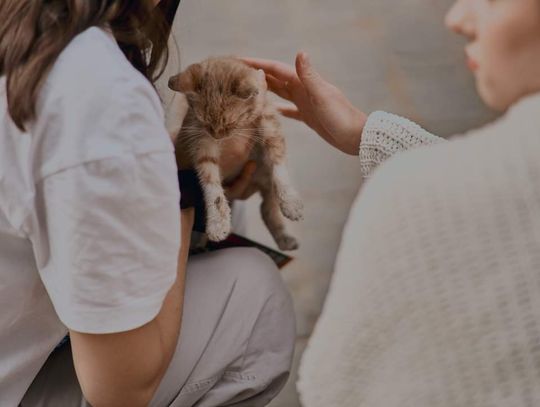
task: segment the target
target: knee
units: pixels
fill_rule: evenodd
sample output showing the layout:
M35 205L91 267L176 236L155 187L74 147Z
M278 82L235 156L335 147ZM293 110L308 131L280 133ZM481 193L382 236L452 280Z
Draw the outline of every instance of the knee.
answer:
M264 406L276 395L286 383L291 367L296 334L293 304L279 271L272 260L259 250L248 248L234 248L210 253L193 259L189 273L190 284L185 287L213 287L207 291L211 294L219 293L219 309L220 315L216 317L217 323L213 325L210 342L203 347L208 357L201 359L216 369L218 379L197 404L202 406L233 405L240 407L253 407ZM204 376L211 376L205 372ZM202 302L198 296L197 301Z
M289 293L282 279L280 271L270 257L257 249L251 248L235 248L223 250L224 255L222 258L223 264L222 271L233 275L233 279L239 287L236 289L247 289L253 296L262 297L273 297L285 300L292 309L292 304Z
M253 248L234 248L227 251L232 264L228 267L229 272L234 274L234 279L237 285L237 290L243 290L252 298L262 299L268 302L267 307L278 307L286 319L287 318L294 315L293 303L288 290L282 278L280 271L274 262L269 256L257 249Z
M195 256L188 271L188 280L198 280L198 285L220 287L220 292L229 293L229 307L242 314L249 319L260 312L262 308L275 308L286 321L294 317L293 305L288 291L282 279L280 271L270 257L257 249L251 248L232 248L216 251L199 257Z
M248 312L257 312L243 357L243 365L240 370L244 372L250 372L257 378L256 382L265 389L258 388L266 397L277 394L286 381L291 367L296 335L295 318L293 303L289 293L274 262L266 255L259 250L249 248L229 249L229 254L234 261L236 267L229 267L235 275L237 297L245 298L244 309Z
M235 274L235 278L237 289L242 291L252 299L252 306L256 303L260 304L260 312L259 319L268 317L270 313L274 319L272 322L280 327L284 325L290 327L294 321L294 306L289 292L282 278L280 271L269 256L257 249L251 248L237 248L230 250L230 254L234 259L235 267L230 267L231 272ZM281 332L286 336L292 334L287 330Z

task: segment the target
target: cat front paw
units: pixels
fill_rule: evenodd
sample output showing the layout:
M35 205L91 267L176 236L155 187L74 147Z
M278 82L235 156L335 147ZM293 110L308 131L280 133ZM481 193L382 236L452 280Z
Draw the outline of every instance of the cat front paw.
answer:
M296 239L296 238L286 234L282 234L282 235L276 237L276 242L280 250L287 251L291 251L299 249L299 245Z
M215 219L207 222L206 232L210 240L215 242L219 242L225 240L231 232L231 222L227 219Z
M304 206L302 201L299 195L295 192L289 191L289 192L280 196L280 207L282 212L285 217L293 221L298 221L303 220L303 212Z
M225 197L219 197L211 205L207 207L207 219L206 232L210 240L216 242L222 241L227 238L231 231L231 211L229 206Z

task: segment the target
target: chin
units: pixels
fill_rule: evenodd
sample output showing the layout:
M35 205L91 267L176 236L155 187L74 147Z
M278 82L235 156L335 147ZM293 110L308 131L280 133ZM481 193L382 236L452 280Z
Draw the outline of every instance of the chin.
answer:
M509 109L517 100L516 98L513 99L504 94L493 87L487 84L483 81L477 78L477 90L479 95L482 100L489 108L498 112L503 112Z

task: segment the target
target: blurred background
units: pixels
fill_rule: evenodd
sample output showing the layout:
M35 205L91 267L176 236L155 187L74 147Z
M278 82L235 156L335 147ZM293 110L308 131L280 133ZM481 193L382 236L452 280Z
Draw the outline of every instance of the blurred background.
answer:
M464 40L446 31L442 21L453 0L252 0L182 0L173 30L175 43L181 57L174 55L163 79L158 85L167 106L174 106L179 99L166 89L167 78L195 62L218 55L258 56L293 63L297 50L305 50L310 54L314 64L325 77L342 89L355 104L366 112L385 110L410 118L435 134L447 137L484 123L494 117L482 105L475 93L472 75L465 67L463 47ZM294 255L296 259L282 272L295 302L298 325L295 368L286 388L270 406L275 407L296 407L300 405L295 387L297 366L323 304L349 209L361 185L359 162L356 157L349 157L329 147L304 125L284 119L283 126L288 145L288 163L291 176L305 202L305 221L291 225L291 229L299 239L301 247ZM258 197L254 197L244 204L245 232L248 237L275 247L260 218ZM171 124L177 119L176 108L170 108L168 118Z

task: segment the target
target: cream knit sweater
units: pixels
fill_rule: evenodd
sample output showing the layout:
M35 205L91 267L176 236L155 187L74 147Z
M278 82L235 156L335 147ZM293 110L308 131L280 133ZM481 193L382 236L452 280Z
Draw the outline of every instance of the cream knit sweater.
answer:
M372 113L364 130L360 153L364 175L369 175L378 164L392 156L366 183L353 206L343 237L334 276L324 310L306 351L300 370L299 389L304 407L540 407L540 94L522 100L497 122L446 142L404 119L385 113ZM399 154L394 153L419 145L425 145Z

